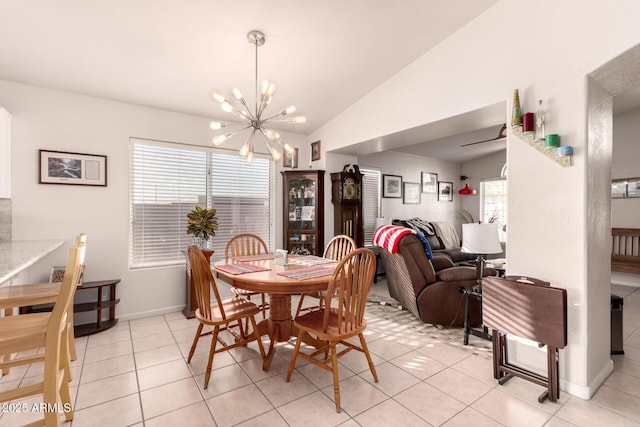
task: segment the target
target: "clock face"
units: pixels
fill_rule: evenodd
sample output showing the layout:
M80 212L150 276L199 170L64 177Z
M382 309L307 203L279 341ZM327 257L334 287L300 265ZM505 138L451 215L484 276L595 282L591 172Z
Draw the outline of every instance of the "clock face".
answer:
M350 177L348 177L344 180L343 187L343 196L345 199L349 199L349 200L357 198L357 187L356 183L354 179Z

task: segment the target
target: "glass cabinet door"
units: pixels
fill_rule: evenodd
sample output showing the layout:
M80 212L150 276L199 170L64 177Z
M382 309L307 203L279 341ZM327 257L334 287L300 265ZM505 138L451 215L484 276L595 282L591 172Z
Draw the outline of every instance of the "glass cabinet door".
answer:
M322 227L318 225L322 220L322 203L318 203L318 197L323 197L319 190L318 174L305 174L286 171L285 176L286 206L285 215L285 244L290 254L305 254L318 255L318 250L322 245L319 234Z

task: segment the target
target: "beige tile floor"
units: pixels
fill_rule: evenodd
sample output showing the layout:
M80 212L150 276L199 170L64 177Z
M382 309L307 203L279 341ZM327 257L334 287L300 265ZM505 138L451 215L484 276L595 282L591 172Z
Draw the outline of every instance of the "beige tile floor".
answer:
M613 291L624 298L625 356L613 356L615 371L591 400L586 401L563 392L558 403L536 403L542 388L516 378L499 387L493 377L489 353L437 341L427 335L405 342L394 340L389 328L401 329L405 326L371 318L366 336L381 382L374 383L362 354L353 351L341 359L340 371L343 412L335 413L331 374L311 364L299 362L290 384L284 379L292 351L291 343L280 344L270 370L263 372L255 344L216 356L209 389L202 389L209 342L201 342L190 365L185 361L197 323L186 319L179 313L121 322L110 330L77 340L79 359L73 363L74 379L71 384L75 411L74 427L97 426L306 426L500 426L613 426L640 425L640 289L614 286ZM38 365L16 370L0 379L0 391L36 380L42 371ZM35 414L1 413L0 427L20 426L33 420ZM386 284L381 280L371 292L385 296ZM39 398L25 400L29 406Z

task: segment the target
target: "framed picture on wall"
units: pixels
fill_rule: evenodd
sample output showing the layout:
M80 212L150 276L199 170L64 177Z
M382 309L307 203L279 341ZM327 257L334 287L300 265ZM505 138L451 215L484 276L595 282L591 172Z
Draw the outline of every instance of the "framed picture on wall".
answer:
M446 201L453 202L453 182L448 182L438 181L438 201Z
M97 155L67 152L44 150L39 150L39 183L46 184L82 185L95 186L107 186L107 157L103 155Z
M421 183L405 182L403 184L403 204L420 204L420 197L421 191L420 193Z
M321 158L321 154L320 147L321 141L317 141L312 143L311 144L311 160L313 161L320 160Z
M422 193L437 193L437 185L438 175L435 173L425 172L421 172L421 185Z
M289 153L287 150L283 149L283 157L282 155L283 163L283 167L297 168L298 166L298 148L294 148L293 152Z
M613 180L612 183L611 189L612 193L611 194L612 198L623 198L627 197L627 182L626 178L621 180Z
M402 198L402 177L394 175L382 175L382 197L387 198Z
M627 180L627 197L640 197L640 178L631 178Z

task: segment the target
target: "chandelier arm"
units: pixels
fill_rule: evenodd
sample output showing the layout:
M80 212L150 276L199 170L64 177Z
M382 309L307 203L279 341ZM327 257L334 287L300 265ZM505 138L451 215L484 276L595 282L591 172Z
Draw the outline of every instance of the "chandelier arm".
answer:
M283 118L278 120L274 120L280 116L286 116L286 113L283 109L283 111L267 118L263 120L262 119L262 123L266 123L266 122L271 120L276 121L280 121L287 120Z
M247 118L247 117L251 120L255 121L257 119L256 118L252 113L250 109L246 103L244 99L239 100L240 104L245 107L245 110L242 110L246 112L247 116L244 116L238 112L241 110L237 110L237 112L233 112L238 116L243 118Z

